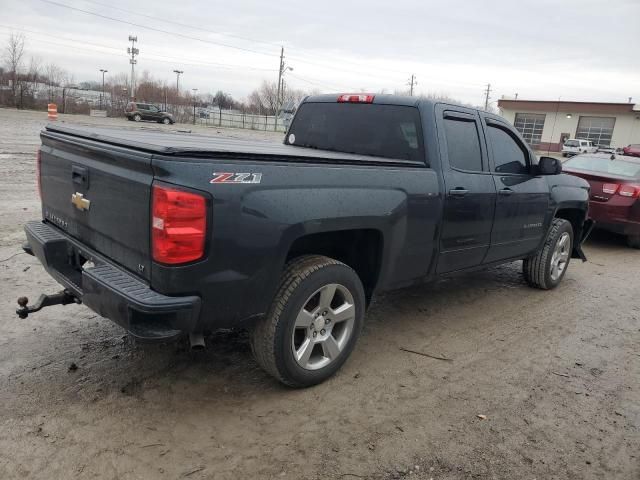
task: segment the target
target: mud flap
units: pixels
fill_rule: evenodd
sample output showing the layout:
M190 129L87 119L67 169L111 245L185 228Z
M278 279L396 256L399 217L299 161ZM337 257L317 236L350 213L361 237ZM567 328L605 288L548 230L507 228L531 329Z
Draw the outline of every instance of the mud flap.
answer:
M592 231L595 225L595 221L592 219L586 219L582 227L582 234L580 240L576 244L573 249L572 258L580 258L583 262L587 262L587 258L582 249L582 245L586 240Z

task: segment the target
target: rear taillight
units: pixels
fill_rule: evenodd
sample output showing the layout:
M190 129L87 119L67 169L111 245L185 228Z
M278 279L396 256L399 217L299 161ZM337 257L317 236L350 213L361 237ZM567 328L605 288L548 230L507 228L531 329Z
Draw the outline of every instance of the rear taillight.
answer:
M619 186L618 184L604 183L602 189L603 193L614 195L618 190Z
M36 159L36 178L38 193L41 199L42 199L41 178L41 151L42 150L38 149Z
M207 216L206 198L201 195L154 184L152 196L152 251L154 261L166 264L179 264L198 260L204 256Z
M626 185L621 185L620 190L619 188L618 194L625 197L636 198L640 198L640 185L624 184Z
M337 99L337 103L372 103L375 96L371 94L341 94Z

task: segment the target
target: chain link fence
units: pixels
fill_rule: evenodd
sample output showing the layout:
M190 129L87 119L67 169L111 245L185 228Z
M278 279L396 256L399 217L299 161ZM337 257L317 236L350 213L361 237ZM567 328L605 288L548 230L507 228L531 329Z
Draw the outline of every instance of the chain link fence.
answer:
M285 132L288 127L291 120L291 116L282 116L278 117L266 115L244 114L246 113L219 110L211 112L201 112L196 115L196 123L200 125L215 127L239 128L246 129L268 131L276 131Z

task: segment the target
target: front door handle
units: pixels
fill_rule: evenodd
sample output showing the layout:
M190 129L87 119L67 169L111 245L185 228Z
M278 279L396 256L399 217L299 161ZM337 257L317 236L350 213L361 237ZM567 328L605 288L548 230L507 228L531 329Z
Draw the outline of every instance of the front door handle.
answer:
M501 195L505 195L507 196L513 194L514 192L512 189L508 188L504 188L500 190L497 192Z
M449 195L452 196L461 197L466 195L466 194L470 192L466 189L460 187L456 187L458 188L452 189L449 191Z

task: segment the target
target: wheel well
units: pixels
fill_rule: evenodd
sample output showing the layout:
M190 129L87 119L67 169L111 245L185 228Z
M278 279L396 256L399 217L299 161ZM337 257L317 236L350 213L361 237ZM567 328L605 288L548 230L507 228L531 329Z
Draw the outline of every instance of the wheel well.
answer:
M378 279L381 263L383 240L381 232L371 229L359 229L357 230L344 230L311 234L298 238L292 245L287 256L287 261L299 256L309 254L317 254L326 256L340 261L354 269L362 281L368 304L370 300Z
M571 223L573 229L574 235L574 244L580 241L581 233L585 215L585 211L575 208L565 208L557 211L555 217L560 218L567 220Z

